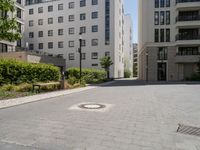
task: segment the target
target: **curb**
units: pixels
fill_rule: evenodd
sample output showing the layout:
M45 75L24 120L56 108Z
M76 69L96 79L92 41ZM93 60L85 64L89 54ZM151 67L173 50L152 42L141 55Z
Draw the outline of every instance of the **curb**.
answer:
M15 106L29 103L39 101L48 99L57 97L71 94L76 93L77 93L88 90L96 88L103 86L108 85L116 81L112 81L108 82L96 85L91 85L87 87L74 89L68 90L58 91L41 94L37 94L37 95L23 97L11 99L5 100L1 100L0 103L0 109L2 109Z

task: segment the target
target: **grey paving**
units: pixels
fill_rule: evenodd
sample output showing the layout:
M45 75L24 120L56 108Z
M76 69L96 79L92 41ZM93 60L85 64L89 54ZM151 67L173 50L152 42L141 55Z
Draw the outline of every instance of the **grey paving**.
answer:
M0 109L0 150L200 150L200 137L179 134L175 133L179 123L193 126L200 127L200 84L151 84L147 85L139 81L127 80L120 80L109 85L96 88L81 92L26 104L4 109ZM113 105L107 111L84 111L69 109L70 107L83 102L95 102Z

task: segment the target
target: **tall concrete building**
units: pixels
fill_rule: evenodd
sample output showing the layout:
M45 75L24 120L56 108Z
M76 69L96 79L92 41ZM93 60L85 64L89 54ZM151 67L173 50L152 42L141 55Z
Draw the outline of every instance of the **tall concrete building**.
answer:
M17 21L19 28L19 33L20 31L23 36L24 26L24 0L16 0L15 5L16 7L16 11L12 14L7 14L10 16L16 16ZM1 40L0 41L0 53L10 52L11 51L15 51L16 47L17 45L17 47L21 47L25 45L24 44L23 40L20 40L16 42L12 42Z
M179 80L183 80L187 78L192 76L193 73L197 72L197 64L200 54L200 0L139 0L139 78L145 80L156 80L160 81Z
M56 54L62 54L66 60L67 67L79 67L79 55L78 51L79 45L79 33L82 33L82 62L84 68L101 68L99 59L104 56L110 56L114 64L110 68L111 73L111 77L118 78L123 77L124 73L124 62L123 39L123 0L51 0L47 1L43 0L26 0L25 19L26 17L25 26L25 39L29 44L29 50L36 50Z
M133 49L132 45L133 47L132 42L132 32L133 34L132 29L133 31L132 26L132 19L130 15L125 15L123 21L124 19L123 34L123 38L124 36L123 40L124 56L124 61L125 69L130 71L132 75L133 69L133 54L132 47Z

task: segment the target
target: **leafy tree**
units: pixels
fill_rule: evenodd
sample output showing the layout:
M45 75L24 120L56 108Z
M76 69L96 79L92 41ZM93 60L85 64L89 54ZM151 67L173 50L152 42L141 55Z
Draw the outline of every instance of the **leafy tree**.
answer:
M110 66L114 64L113 63L110 57L106 56L104 58L103 56L100 60L101 67L104 68L107 73L107 77L109 80L110 73L109 69L110 71Z
M15 4L13 0L0 0L0 40L4 40L12 42L14 42L20 39L21 39L21 35L18 31L18 24L16 20L16 17L14 17L14 13L16 8L15 9Z

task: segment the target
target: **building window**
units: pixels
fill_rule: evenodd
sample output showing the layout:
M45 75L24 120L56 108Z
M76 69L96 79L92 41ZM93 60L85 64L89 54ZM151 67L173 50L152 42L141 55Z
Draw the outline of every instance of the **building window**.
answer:
M198 50L198 47L179 47L178 50L178 54L176 55L199 55L200 54Z
M164 7L165 5L165 0L160 0L160 7Z
M165 13L166 12L162 11L160 13L160 25L164 25L165 23Z
M84 13L82 14L80 14L80 20L85 20L86 18L86 14Z
M164 42L164 29L160 29L160 42Z
M157 11L155 11L154 18L154 23L155 25L159 25L159 12Z
M53 42L48 42L48 49L53 49Z
M34 38L34 32L29 32L29 38Z
M48 30L48 36L53 36L53 30Z
M48 7L48 12L52 12L53 10L53 5L49 6Z
M91 55L91 58L94 59L98 59L98 53L97 52L93 52Z
M84 47L86 46L86 40L83 40L82 38L81 42L81 46Z
M69 34L74 34L75 33L74 30L75 32L74 28L69 28L68 31Z
M43 19L39 19L38 21L38 25L43 25Z
M63 48L64 46L64 45L63 41L59 41L61 42L58 42L58 48Z
M61 17L58 17L58 23L63 23L63 16L59 16Z
M48 18L48 24L53 24L53 18Z
M38 13L43 13L43 7L39 7L38 9Z
M98 64L92 64L92 67L98 67Z
M92 12L92 19L94 19L98 18L98 12Z
M97 46L98 44L98 39L92 39L92 46Z
M69 22L74 21L74 15L69 15L68 20L71 21Z
M69 56L69 60L75 60L75 56L74 53L69 53L68 56Z
M80 27L80 33L86 33L86 27L84 26L82 27Z
M170 11L166 11L166 25L169 25L170 23Z
M155 0L155 8L159 8L159 0Z
M155 36L155 42L159 42L159 29L155 29L155 33L154 38Z
M7 44L0 43L0 53L7 52L8 51L8 47Z
M158 60L167 60L167 48L165 47L159 47L158 50Z
M80 0L80 7L82 7L86 6L86 0Z
M98 5L98 0L92 0L92 5Z
M166 0L166 7L170 7L170 0Z
M29 50L34 50L34 44L30 43L29 46Z
M58 4L58 10L63 10L63 4Z
M74 7L74 2L69 2L68 7L69 9L73 9Z
M38 37L43 37L43 31L39 31L38 33Z
M74 47L74 41L69 41L68 44L69 47Z
M105 0L105 45L109 45L110 43L110 0Z
M86 53L81 53L81 56L82 60L86 60Z
M58 29L58 35L63 35L64 32L63 29Z
M166 42L170 42L170 29L166 29Z
M38 49L43 49L43 43L39 43L38 45Z
M110 57L110 52L105 52L105 56Z
M98 25L93 25L92 28L92 32L98 32Z
M29 15L35 14L34 13L34 9L29 9Z
M33 20L30 20L29 23L29 27L32 27L34 24Z

